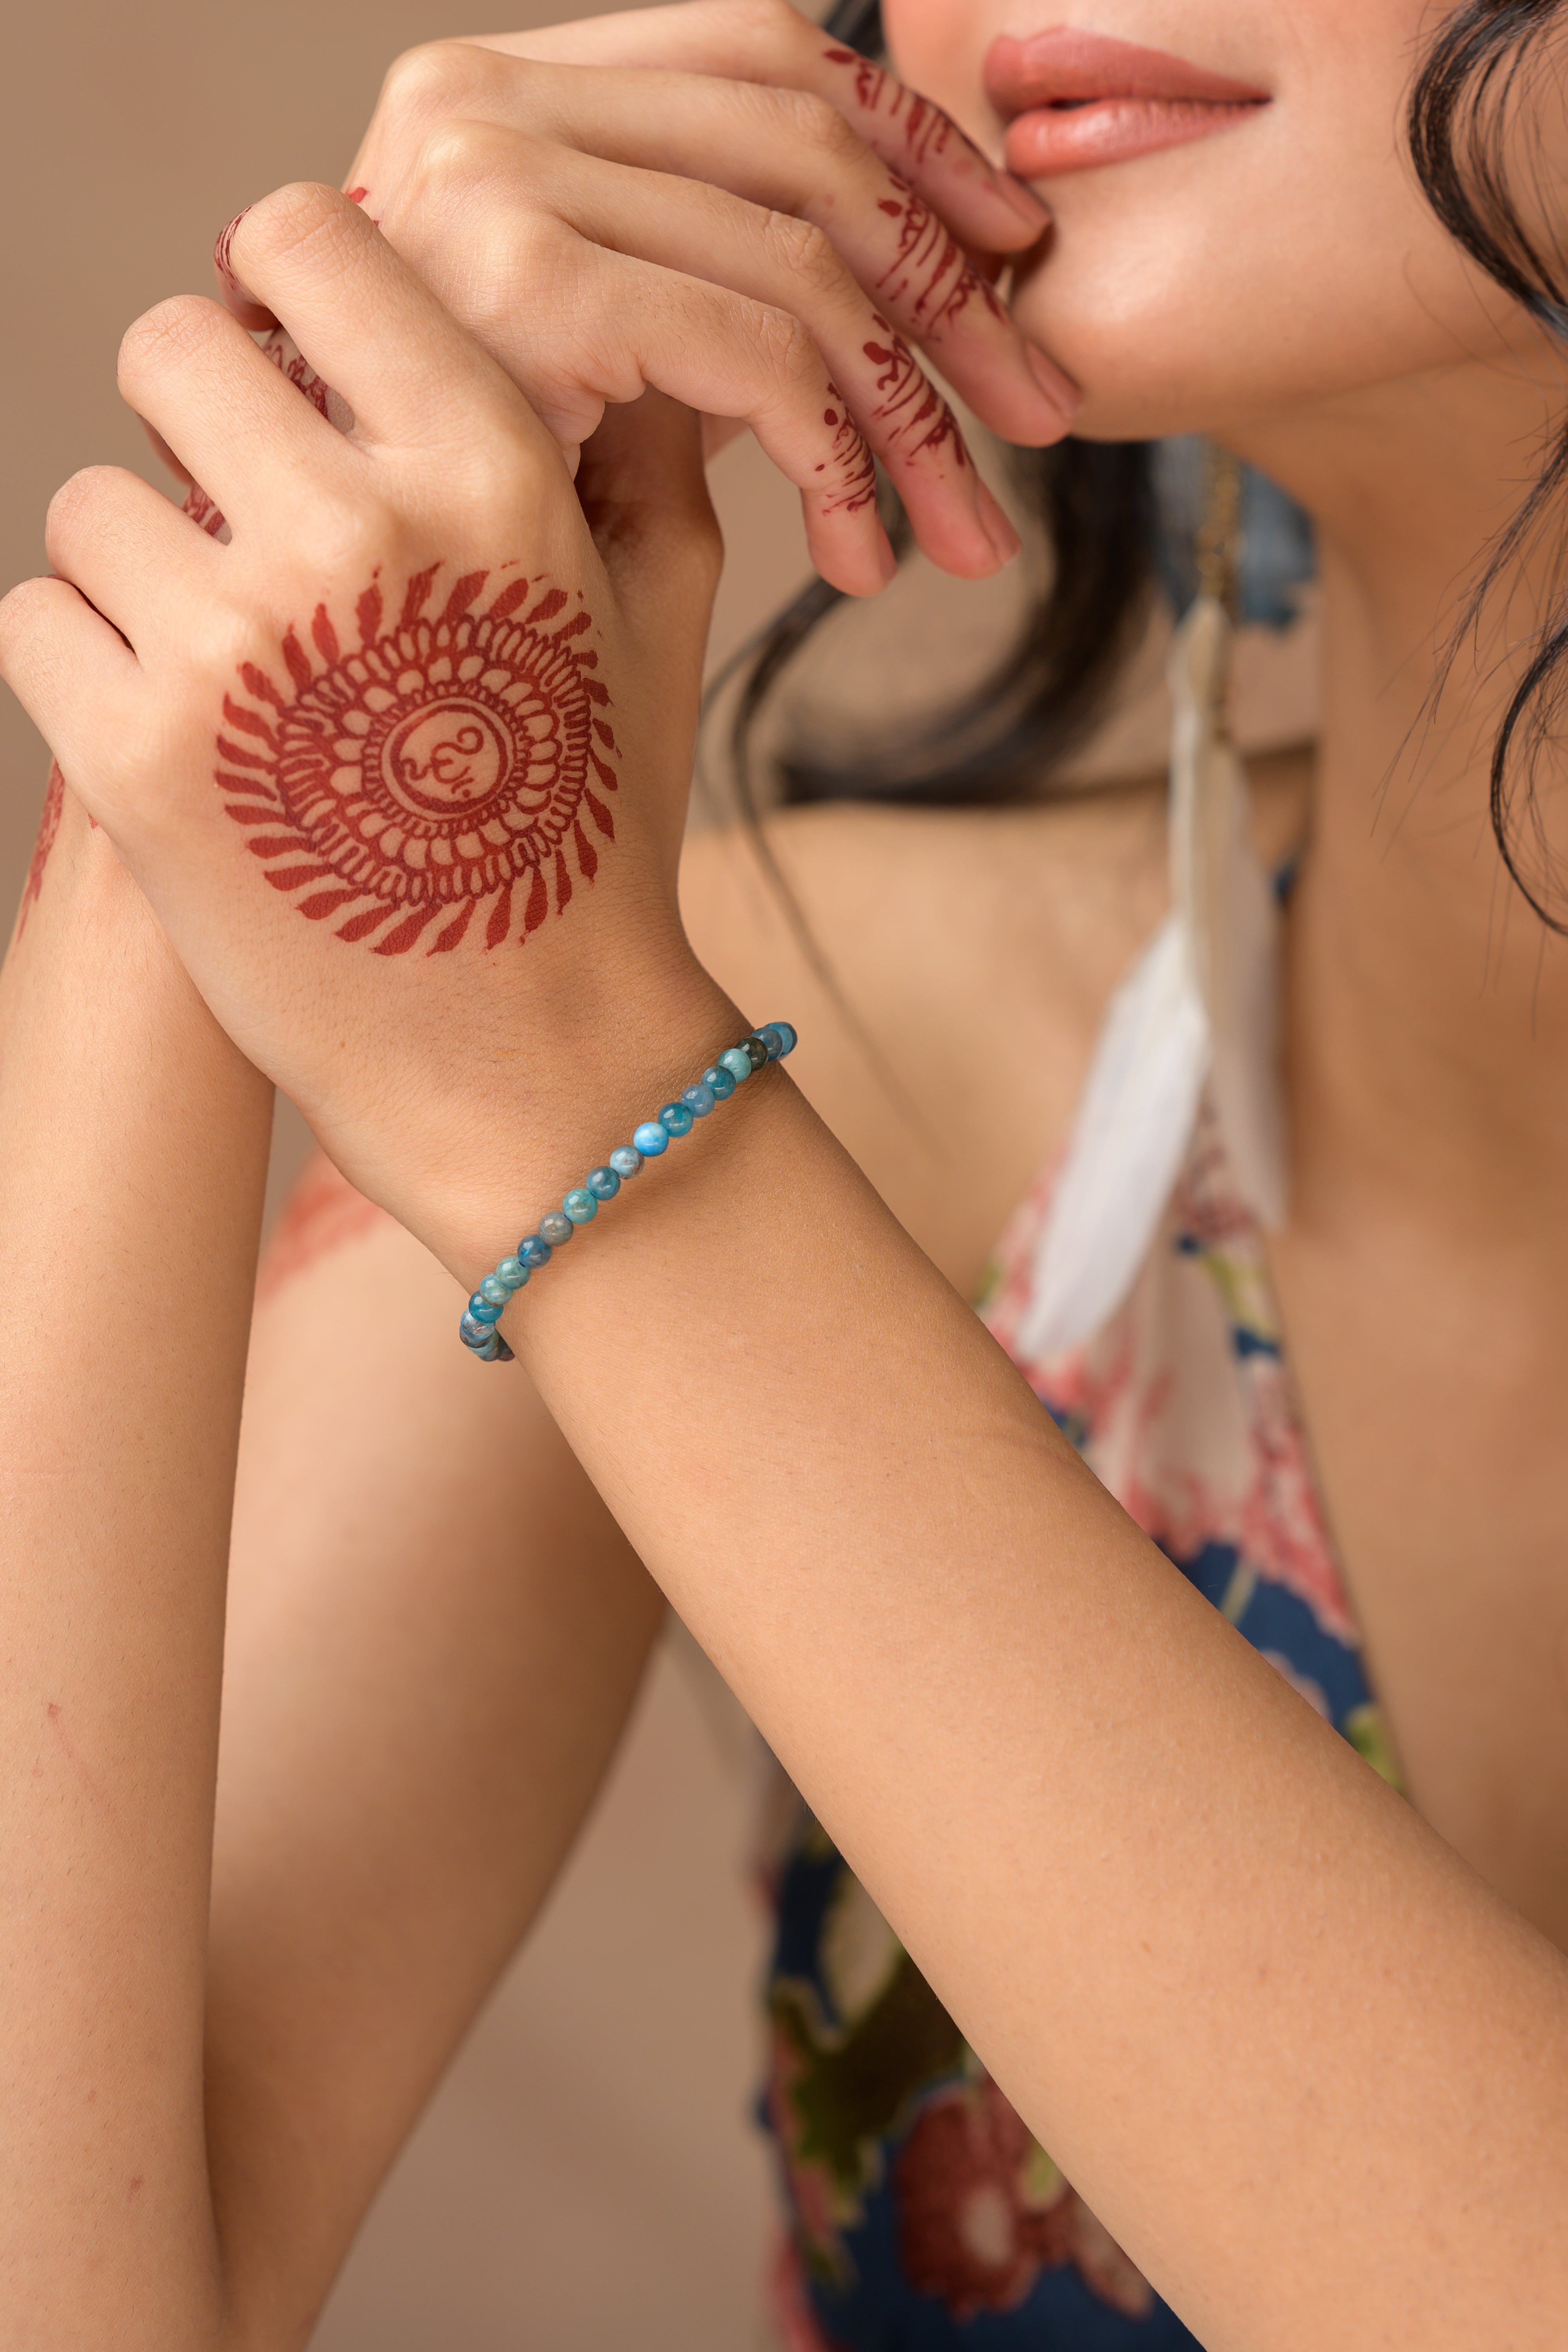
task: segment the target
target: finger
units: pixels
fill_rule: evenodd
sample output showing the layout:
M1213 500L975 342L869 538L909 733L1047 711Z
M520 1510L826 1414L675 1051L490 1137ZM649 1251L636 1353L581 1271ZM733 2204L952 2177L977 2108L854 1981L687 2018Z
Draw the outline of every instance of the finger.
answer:
M157 490L134 475L119 468L100 466L77 474L52 499L46 521L45 546L55 573L79 592L142 658L174 611L188 611L194 571L199 582L203 566L211 573L222 562L209 538Z
M129 740L140 679L138 661L108 622L96 613L73 586L55 579L36 579L20 584L0 602L0 675L14 692L93 815L105 822L105 798L99 782L116 745Z
M374 444L434 450L445 444L469 448L486 434L503 438L558 475L559 453L500 367L455 320L356 205L331 189L301 183L276 192L238 216L227 248L229 268L250 294L282 320L311 369L350 404L358 437Z
M239 522L281 497L289 510L297 504L300 478L314 478L342 444L312 403L302 399L235 320L211 300L185 296L162 303L135 322L121 342L118 375L122 396L174 454L187 479L200 484L207 504Z
M870 150L827 101L808 93L694 75L516 64L457 45L442 94L448 120L494 122L604 161L721 190L826 232L853 276L895 331L937 356L945 375L984 423L1013 443L1040 446L1063 437L1078 407L1077 391L1047 358L1026 343L986 278L921 193ZM383 226L396 244L422 124L414 118L380 202ZM697 259L677 257L681 266L707 274Z
M831 104L871 150L902 174L964 243L984 250L1015 254L1037 243L1048 226L1049 214L1020 183L995 168L943 110L858 54L830 40L818 26L782 0L770 9L752 0L707 0L707 5L654 7L556 26L543 32L482 37L476 45L541 61L664 68L808 91Z
M846 414L887 468L923 548L942 567L963 576L985 576L1017 549L979 479L952 408L924 375L891 321L869 302L822 230L703 184L609 163L550 143L484 126L464 125L437 135L447 175L462 188L469 226L488 220L491 250L498 250L531 205L546 206L563 225L600 247L731 290L775 313L797 318L820 354L826 406L810 414L814 441L818 413L836 435ZM427 202L423 171L387 215L387 235L419 236L448 206ZM461 293L461 277L450 254L419 252L421 267L449 296ZM529 368L528 337L512 335L508 368ZM660 302L662 278L638 279L650 306ZM526 373L517 378L533 397L540 390Z

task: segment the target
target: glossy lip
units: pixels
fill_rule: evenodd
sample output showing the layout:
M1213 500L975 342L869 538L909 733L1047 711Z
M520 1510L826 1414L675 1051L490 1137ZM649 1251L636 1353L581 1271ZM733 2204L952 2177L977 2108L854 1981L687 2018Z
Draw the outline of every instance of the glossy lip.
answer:
M1205 137L1242 121L1270 103L1270 93L1192 64L1179 57L1072 26L1058 26L1023 38L1004 35L993 43L984 68L987 96L1009 124L1004 148L1008 167L1020 180L1041 180L1117 163Z

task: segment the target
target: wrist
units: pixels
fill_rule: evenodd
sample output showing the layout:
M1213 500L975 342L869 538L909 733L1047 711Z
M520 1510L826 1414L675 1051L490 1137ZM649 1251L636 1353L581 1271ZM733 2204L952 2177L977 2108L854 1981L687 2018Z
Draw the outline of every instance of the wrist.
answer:
M752 1024L697 962L684 940L597 967L542 1014L534 1006L525 1034L491 1049L484 1066L468 1073L461 1097L427 1133L406 1171L405 1221L468 1289L592 1169L607 1162L607 1156Z

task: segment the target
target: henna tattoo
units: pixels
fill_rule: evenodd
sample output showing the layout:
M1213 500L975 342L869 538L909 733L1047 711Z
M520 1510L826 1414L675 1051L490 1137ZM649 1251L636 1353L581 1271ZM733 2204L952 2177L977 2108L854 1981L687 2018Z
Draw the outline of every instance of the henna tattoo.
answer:
M951 446L953 464L962 470L969 462L963 436L952 408L921 371L904 340L877 313L873 322L889 338L886 345L868 341L863 347L864 354L877 366L879 404L874 413L879 420L889 423L891 439L903 445L903 454L910 457L933 455L945 446Z
M521 942L572 899L574 875L592 884L601 857L587 827L607 842L616 837L607 797L618 789L618 748L610 722L583 593L518 576L503 583L482 614L476 608L491 573L478 570L456 580L438 612L427 613L439 562L409 580L398 618L387 626L381 588L374 580L356 603L358 649L344 653L324 604L318 605L305 646L291 628L281 648L288 687L248 662L239 671L247 699L226 695L215 778L268 881L312 921L333 919L336 937L387 954L450 952L470 937L492 950L515 935Z
M824 424L833 429L832 461L846 478L842 492L829 499L824 510L828 513L860 511L876 500L876 468L874 456L859 433L837 387L829 381L826 392L838 405L824 410ZM815 468L819 473L827 470L827 460Z
M58 762L52 762L40 821L23 891L16 932L18 940L25 929L29 911L40 896L46 867L57 837L62 815L65 786L63 774Z
M889 303L906 303L917 331L931 341L940 341L969 304L978 298L995 319L1005 323L1006 314L994 290L969 262L962 248L925 202L899 173L889 173L894 194L879 202L879 210L900 223L896 257L875 285Z
M353 1187L323 1153L317 1151L310 1159L289 1194L260 1265L256 1290L258 1304L265 1301L319 1260L381 1225L394 1225L393 1218Z
M907 153L917 163L944 154L956 128L944 112L858 52L831 47L823 53L827 61L853 68L857 100L865 112L894 127Z
M215 266L221 282L231 294L247 300L251 299L247 289L242 286L232 266L231 252L234 236L251 206L246 206L226 226L216 241L214 252Z

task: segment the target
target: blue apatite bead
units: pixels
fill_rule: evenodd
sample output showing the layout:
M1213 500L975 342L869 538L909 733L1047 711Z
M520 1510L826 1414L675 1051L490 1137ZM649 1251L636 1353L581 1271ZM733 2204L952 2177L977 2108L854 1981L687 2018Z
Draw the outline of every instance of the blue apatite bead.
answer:
M784 1021L774 1021L766 1025L779 1034L781 1040L779 1058L783 1058L792 1052L798 1042L798 1034L793 1025Z
M755 1034L766 1048L769 1060L773 1061L779 1058L783 1051L783 1036L776 1024L762 1024Z
M683 1088L680 1100L696 1118L705 1118L712 1111L717 1098L712 1088L706 1082L700 1081Z
M735 1090L736 1082L732 1075L727 1068L715 1065L703 1071L701 1083L710 1089L717 1101L728 1100Z
M517 1256L526 1269L536 1270L548 1263L552 1254L551 1244L537 1233L527 1236L518 1244Z
M499 1304L491 1301L479 1290L471 1296L468 1301L468 1311L477 1324L491 1325L499 1319L504 1301Z
M497 1275L493 1273L484 1277L479 1286L480 1296L498 1307L504 1307L511 1296L511 1287Z
M492 1331L484 1344L472 1351L479 1360L497 1360L504 1345L499 1332Z
M585 1187L600 1202L614 1198L620 1189L621 1178L612 1166L605 1165L590 1171L584 1178Z
M562 1212L552 1211L541 1217L539 1231L542 1238L552 1247L558 1247L571 1239L574 1229L572 1220Z
M656 1157L667 1150L670 1138L668 1132L663 1125L654 1120L640 1125L634 1130L633 1144L643 1158Z
M637 1173L642 1164L643 1154L630 1145L617 1148L610 1152L608 1164L611 1171L623 1180L629 1179Z
M742 1047L737 1046L729 1049L719 1056L720 1066L730 1074L738 1086L752 1075L752 1066L751 1057Z
M491 1337L497 1336L490 1326L478 1321L466 1311L459 1322L459 1335L464 1344L471 1349L482 1347Z
M529 1268L519 1256L510 1255L500 1261L495 1270L496 1278L508 1286L509 1289L514 1292L526 1285L529 1279Z
M594 1193L584 1186L571 1189L564 1197L563 1204L563 1212L574 1226L591 1223L598 1213L599 1202Z
M658 1116L659 1121L672 1138L680 1139L689 1132L694 1123L693 1112L682 1102L667 1102L660 1109Z

